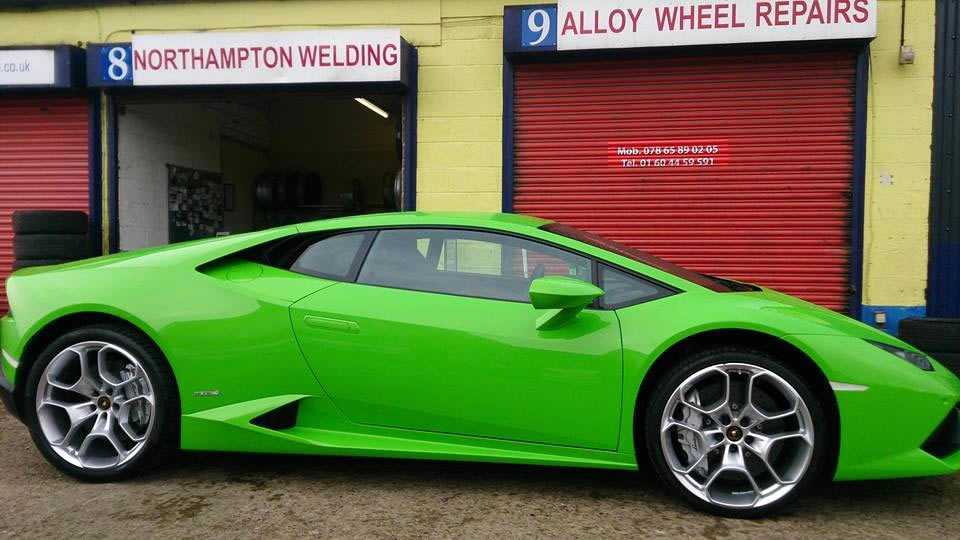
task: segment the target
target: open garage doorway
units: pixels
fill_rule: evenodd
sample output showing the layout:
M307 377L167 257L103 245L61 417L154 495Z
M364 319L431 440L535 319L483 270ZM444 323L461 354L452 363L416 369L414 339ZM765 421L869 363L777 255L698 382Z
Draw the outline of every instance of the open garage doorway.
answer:
M117 182L120 250L128 250L186 240L253 231L287 224L346 215L401 210L403 150L403 96L389 93L331 92L255 92L223 95L141 95L117 98Z

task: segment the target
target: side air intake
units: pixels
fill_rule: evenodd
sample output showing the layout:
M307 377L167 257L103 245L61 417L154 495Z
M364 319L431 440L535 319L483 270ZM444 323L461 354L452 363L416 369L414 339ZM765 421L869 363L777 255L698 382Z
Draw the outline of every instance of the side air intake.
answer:
M256 417L250 420L250 423L257 426L273 430L282 430L291 428L295 426L297 418L299 406L299 399Z
M958 403L931 435L922 446L923 450L941 459L951 455L956 452L960 451L960 403Z

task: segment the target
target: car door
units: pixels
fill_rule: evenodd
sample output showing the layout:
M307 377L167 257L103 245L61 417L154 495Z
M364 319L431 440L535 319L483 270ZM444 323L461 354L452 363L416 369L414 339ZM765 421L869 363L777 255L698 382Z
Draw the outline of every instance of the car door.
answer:
M291 318L299 344L325 391L350 419L361 424L609 450L618 447L622 374L620 328L614 311L586 309L573 320L554 330L538 331L534 326L539 313L529 302L529 283L538 276L560 274L592 282L593 263L585 257L526 239L491 232L448 229L386 229L378 232L354 283L339 283L306 297L291 307Z

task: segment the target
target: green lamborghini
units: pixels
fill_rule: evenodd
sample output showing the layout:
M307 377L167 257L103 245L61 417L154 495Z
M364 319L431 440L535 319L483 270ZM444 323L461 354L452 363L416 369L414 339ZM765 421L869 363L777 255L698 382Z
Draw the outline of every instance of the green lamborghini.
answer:
M6 281L10 311L2 320L0 393L9 409L24 421L44 458L65 473L87 481L114 481L140 473L181 449L456 460L631 469L648 460L668 487L700 509L728 516L753 517L785 506L818 480L846 480L952 474L960 469L960 380L930 357L898 339L829 310L757 286L695 273L631 248L559 223L519 215L433 214L419 212L341 218L17 271Z

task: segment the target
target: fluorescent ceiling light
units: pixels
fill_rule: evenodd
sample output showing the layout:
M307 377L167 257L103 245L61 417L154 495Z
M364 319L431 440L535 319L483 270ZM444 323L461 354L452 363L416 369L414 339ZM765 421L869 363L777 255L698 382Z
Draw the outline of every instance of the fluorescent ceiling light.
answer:
M389 118L389 113L375 104L368 100L364 98L360 97L356 97L355 100L362 105L384 118Z

